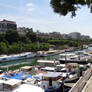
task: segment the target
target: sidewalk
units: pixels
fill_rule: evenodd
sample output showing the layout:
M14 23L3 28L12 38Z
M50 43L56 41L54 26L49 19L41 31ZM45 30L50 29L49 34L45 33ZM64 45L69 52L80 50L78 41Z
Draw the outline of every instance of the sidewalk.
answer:
M87 83L83 89L82 92L92 92L92 75L91 77L87 82Z

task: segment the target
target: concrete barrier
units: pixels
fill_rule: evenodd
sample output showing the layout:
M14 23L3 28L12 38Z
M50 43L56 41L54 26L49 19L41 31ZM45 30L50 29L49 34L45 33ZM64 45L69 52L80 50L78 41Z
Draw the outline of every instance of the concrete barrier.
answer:
M91 73L91 69L88 69L85 73L83 77L84 77L85 81L88 81L89 77L90 79Z
M91 69L88 69L84 74L81 78L80 76L80 78L76 83L71 89L69 92L81 92L84 87L86 83L89 79L91 76Z

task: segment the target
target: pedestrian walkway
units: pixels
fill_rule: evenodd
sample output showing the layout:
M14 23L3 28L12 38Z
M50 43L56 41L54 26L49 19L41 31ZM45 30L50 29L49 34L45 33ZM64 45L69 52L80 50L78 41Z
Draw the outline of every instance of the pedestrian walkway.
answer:
M92 76L87 82L87 83L83 89L82 92L92 92Z

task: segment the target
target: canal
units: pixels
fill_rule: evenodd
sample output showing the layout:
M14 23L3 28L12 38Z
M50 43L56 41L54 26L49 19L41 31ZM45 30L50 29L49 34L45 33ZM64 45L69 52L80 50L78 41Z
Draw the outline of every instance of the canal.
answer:
M9 65L21 63L19 64L23 63L27 62L25 63L29 62L27 63L35 62L40 59L45 60L58 60L59 59L59 55L52 55L54 56L41 57L37 57L25 59L17 60L4 62L2 63L0 63L0 66L4 66ZM88 50L92 50L92 47L87 48L89 49L84 49L80 51L84 51L84 52ZM66 52L69 53L75 53L73 52Z
M58 60L59 56L60 55L52 55L54 56L41 57L37 57L25 59L17 60L4 62L2 63L0 63L0 66L4 66L9 65L18 64L21 63L19 64L24 63L26 62L27 63L35 62L40 59L45 60Z

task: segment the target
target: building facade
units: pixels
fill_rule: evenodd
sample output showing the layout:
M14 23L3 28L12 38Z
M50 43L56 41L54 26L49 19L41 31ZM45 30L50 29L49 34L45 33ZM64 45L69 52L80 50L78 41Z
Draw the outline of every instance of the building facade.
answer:
M4 19L3 21L0 21L0 33L4 33L8 30L17 30L17 26L16 22L12 21L9 21Z

